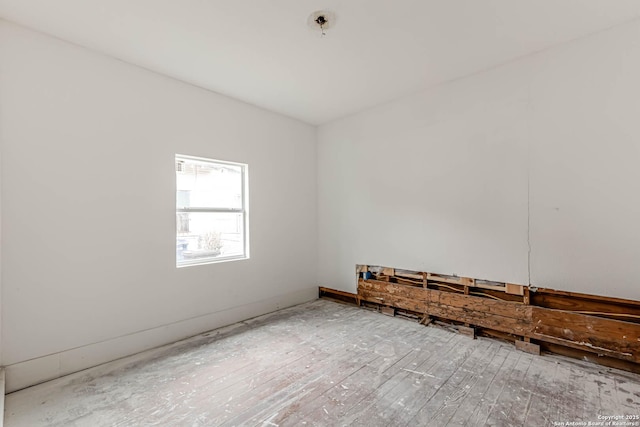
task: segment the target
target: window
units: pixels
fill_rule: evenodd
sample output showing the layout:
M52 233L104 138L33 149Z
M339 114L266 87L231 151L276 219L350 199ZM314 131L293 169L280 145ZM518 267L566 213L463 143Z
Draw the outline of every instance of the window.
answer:
M243 164L176 155L176 263L177 267L222 261L248 258L247 177L247 165Z

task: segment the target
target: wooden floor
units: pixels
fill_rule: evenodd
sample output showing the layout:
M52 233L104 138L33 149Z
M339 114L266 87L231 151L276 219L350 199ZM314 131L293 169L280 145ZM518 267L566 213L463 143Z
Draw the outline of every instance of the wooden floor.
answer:
M598 422L598 416L640 416L640 376L551 355L535 356L517 351L509 344L482 338L476 340L450 331L323 300L319 300L219 330L170 346L7 395L5 421L6 427L71 426L312 426L542 426L571 421Z

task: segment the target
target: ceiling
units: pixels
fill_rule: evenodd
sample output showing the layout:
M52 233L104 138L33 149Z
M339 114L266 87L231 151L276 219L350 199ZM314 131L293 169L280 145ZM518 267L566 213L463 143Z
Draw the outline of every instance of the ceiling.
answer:
M321 124L456 78L475 73L569 40L581 37L636 18L640 15L640 1L632 0L243 0L0 0L0 15L4 18L143 67L240 100L314 124ZM335 24L324 37L307 26L307 16L319 9L329 9L338 16Z

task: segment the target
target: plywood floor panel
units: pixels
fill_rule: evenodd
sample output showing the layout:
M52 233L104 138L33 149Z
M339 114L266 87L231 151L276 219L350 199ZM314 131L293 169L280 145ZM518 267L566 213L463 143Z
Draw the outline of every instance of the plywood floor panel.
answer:
M512 344L484 338L475 340L438 327L425 327L416 323L325 300L318 300L204 334L176 344L144 353L7 395L4 424L9 427L71 426L80 427L122 426L429 426L544 426L567 421L598 421L598 415L640 415L640 376L557 356L536 356L516 351Z

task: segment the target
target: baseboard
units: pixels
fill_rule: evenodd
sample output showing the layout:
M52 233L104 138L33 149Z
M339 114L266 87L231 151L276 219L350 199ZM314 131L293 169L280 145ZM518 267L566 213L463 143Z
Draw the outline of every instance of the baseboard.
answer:
M5 390L5 372L3 368L0 368L0 427L3 427L4 419L4 410Z
M316 299L317 295L317 288L309 288L251 303L152 329L85 346L6 366L6 392L8 393L128 356L171 343L218 328L281 309Z

